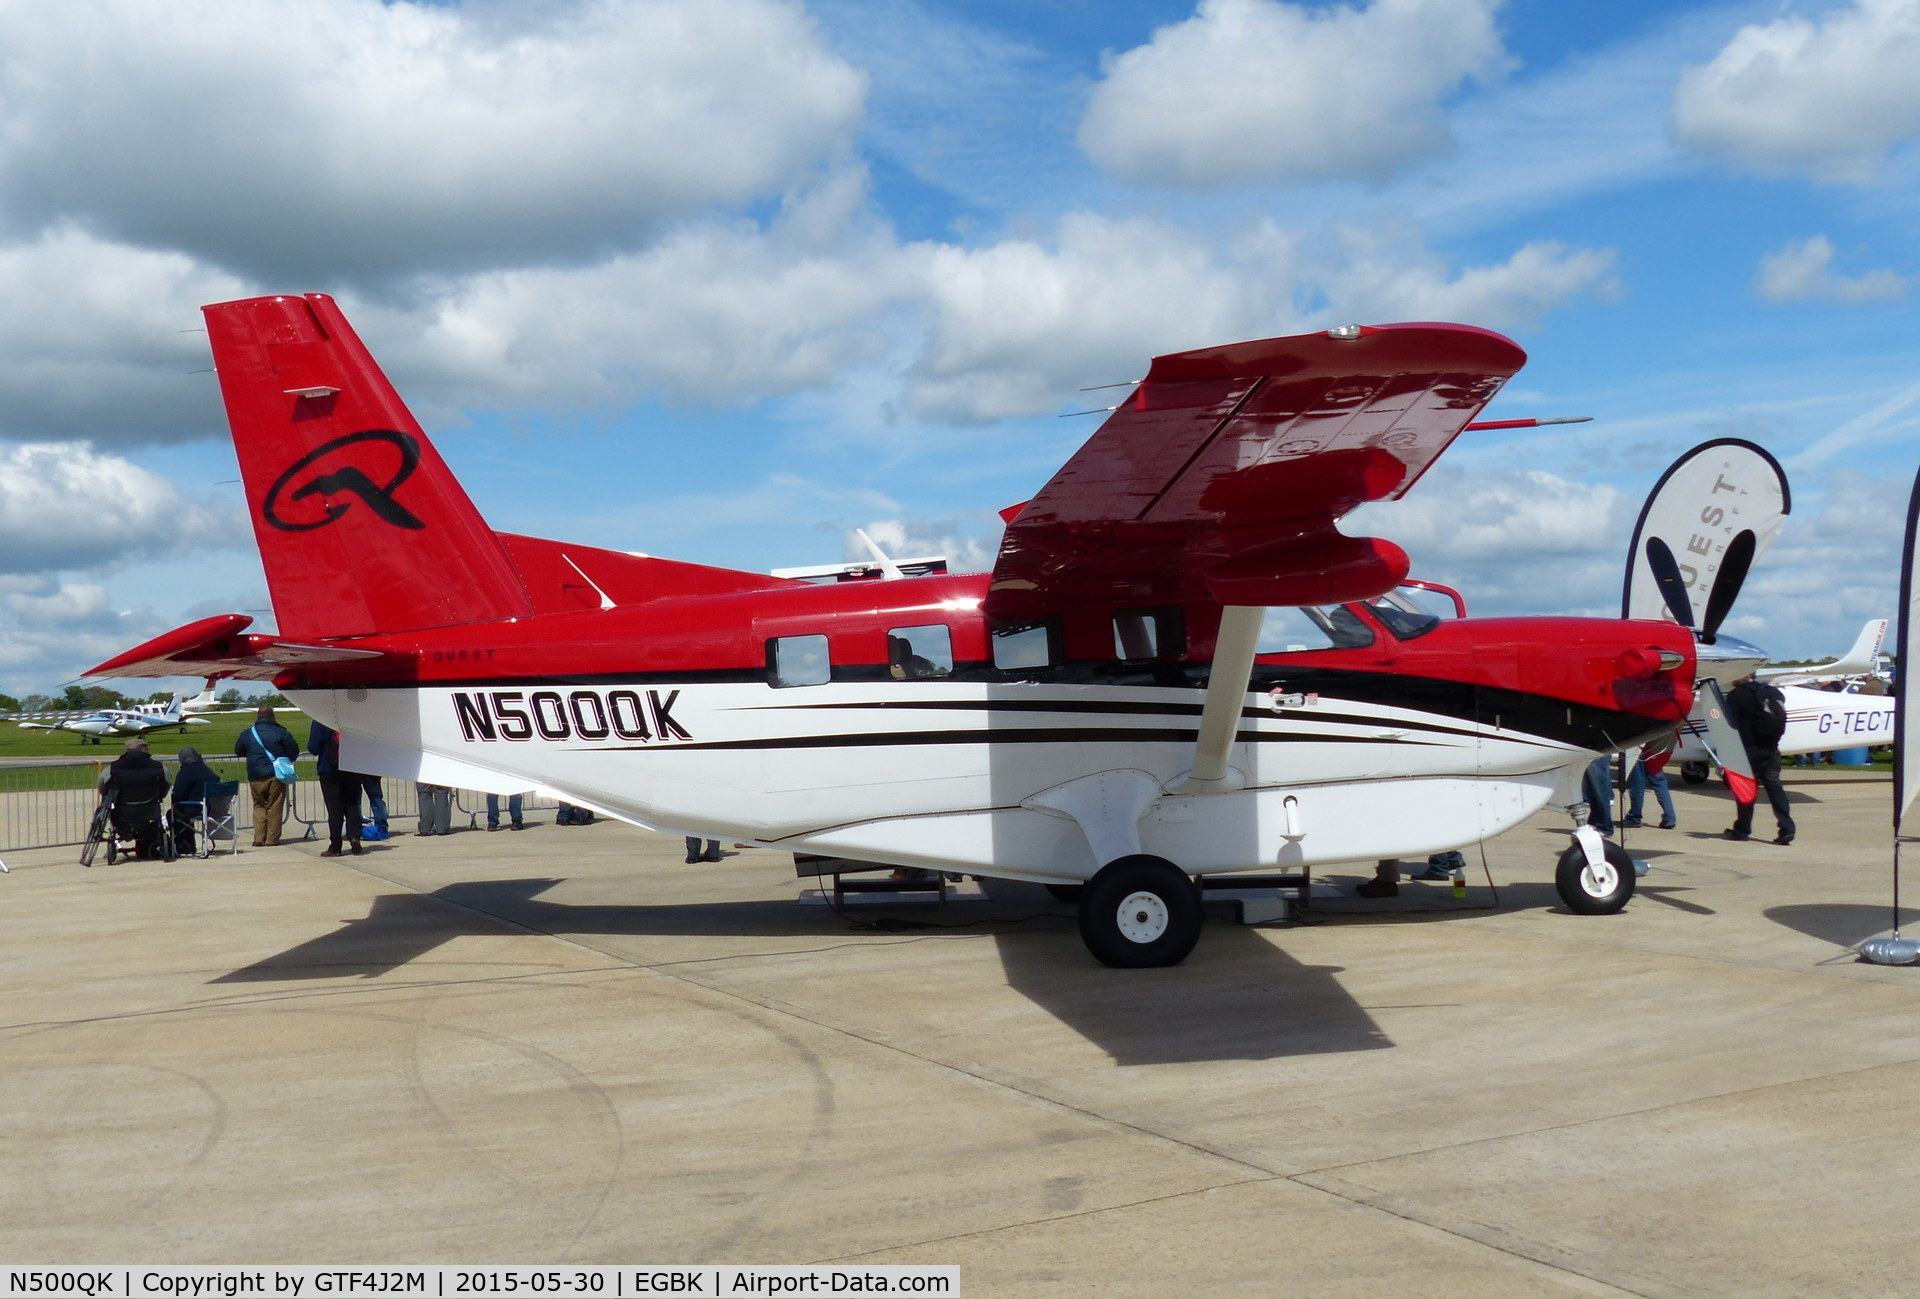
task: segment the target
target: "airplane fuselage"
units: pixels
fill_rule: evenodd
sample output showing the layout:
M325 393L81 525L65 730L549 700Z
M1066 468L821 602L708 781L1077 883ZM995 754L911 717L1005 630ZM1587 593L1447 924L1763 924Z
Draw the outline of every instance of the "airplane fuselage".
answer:
M1259 656L1231 755L1235 789L1199 795L1180 793L1194 750L1215 629L1204 606L1162 611L1156 657L1122 658L1112 616L1065 617L1044 629L1045 661L1011 668L980 611L985 577L936 577L676 599L354 642L399 658L335 667L283 684L293 702L342 731L344 766L501 792L532 787L645 825L824 854L1042 880L1085 880L1102 866L1075 822L1035 799L1096 772L1143 772L1160 791L1138 825L1143 850L1207 873L1418 855L1480 840L1518 823L1550 800L1568 768L1676 724L1690 702L1681 671L1660 669L1660 653L1683 658L1689 634L1660 624L1571 619L1455 619L1403 640L1360 606L1349 606L1371 644ZM905 674L890 637L927 645L931 628L952 656ZM786 649L824 650L793 684ZM1392 815L1381 816L1381 782L1390 782Z

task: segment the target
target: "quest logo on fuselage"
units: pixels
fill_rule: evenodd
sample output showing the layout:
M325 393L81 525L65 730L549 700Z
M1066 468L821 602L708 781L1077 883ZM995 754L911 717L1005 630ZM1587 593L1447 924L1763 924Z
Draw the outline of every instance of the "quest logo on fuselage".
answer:
M467 742L566 740L602 741L612 739L641 742L691 740L693 735L671 715L680 692L676 690L664 694L655 690L613 690L453 692L452 699L455 716Z

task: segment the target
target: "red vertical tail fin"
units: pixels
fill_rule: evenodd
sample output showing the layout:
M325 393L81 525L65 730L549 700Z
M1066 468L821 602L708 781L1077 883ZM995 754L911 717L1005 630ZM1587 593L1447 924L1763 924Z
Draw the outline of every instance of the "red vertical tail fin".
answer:
M289 639L336 638L526 616L532 609L521 579L505 551L330 297L316 294L239 300L205 307L215 362L280 633Z

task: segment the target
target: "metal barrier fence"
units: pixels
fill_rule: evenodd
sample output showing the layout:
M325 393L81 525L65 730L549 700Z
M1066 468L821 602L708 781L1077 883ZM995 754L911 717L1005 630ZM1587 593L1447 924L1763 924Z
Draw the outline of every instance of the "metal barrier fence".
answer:
M84 843L98 802L98 785L106 766L105 759L76 762L0 766L0 852ZM297 765L299 778L293 788L283 837L312 839L325 834L326 813L312 758L302 758ZM234 758L207 758L218 779L240 783L234 807L240 832L252 833L252 803L248 793L244 762ZM389 821L417 819L417 788L412 780L386 778L381 783ZM454 810L467 816L469 827L477 827L485 810L487 795L467 790L455 790ZM523 812L552 811L558 806L553 799L523 795ZM170 783L177 759L167 754L155 758L168 766ZM507 816L507 798L499 798L501 819Z

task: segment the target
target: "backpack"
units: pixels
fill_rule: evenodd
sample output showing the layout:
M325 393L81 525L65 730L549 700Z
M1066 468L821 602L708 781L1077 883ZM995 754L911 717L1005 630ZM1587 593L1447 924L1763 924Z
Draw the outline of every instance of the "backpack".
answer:
M1754 739L1769 747L1776 747L1785 733L1787 718L1784 694L1776 687L1763 683L1756 683L1754 689L1756 707L1751 726Z

